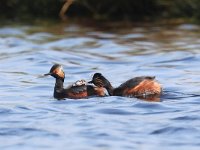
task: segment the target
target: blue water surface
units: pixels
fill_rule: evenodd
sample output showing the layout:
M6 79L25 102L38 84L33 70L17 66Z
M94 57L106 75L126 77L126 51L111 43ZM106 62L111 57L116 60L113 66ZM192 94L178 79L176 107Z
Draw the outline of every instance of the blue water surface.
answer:
M200 27L195 25L187 24L172 26L174 27L154 25L121 27L113 28L104 28L85 25L81 25L76 23L70 24L50 23L52 24L39 24L31 25L27 24L13 25L7 24L0 27L0 134L0 150L14 150L12 149L29 150L56 150L128 150L132 149L149 150L161 149L164 150L199 150L200 146L200 56ZM114 86L118 86L123 82L133 77L145 75L153 75L162 84L164 91L160 102L151 102L134 98L118 97L114 96L110 97L94 97L86 99L78 100L67 99L59 101L53 98L54 79L50 77L45 78L41 75L48 72L51 67L55 63L59 63L63 65L66 74L65 87L80 79L91 80L92 75L96 72L100 72L106 76Z

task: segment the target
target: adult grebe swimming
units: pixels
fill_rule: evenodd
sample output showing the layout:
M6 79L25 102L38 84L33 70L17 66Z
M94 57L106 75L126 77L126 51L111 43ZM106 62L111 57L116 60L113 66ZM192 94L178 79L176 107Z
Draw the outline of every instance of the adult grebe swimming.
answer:
M115 89L108 80L100 73L95 73L92 79L93 80L88 83L92 83L98 87L101 87L106 88L110 96L118 96L135 97L142 98L156 96L160 96L162 92L162 88L160 84L156 81L154 76L146 76L136 77L128 80Z
M89 96L103 96L105 95L104 88L100 87L96 87L91 85L87 85L85 80L80 80L71 85L67 88L64 88L63 83L64 83L65 75L64 71L62 66L58 64L56 64L52 66L49 73L43 75L47 76L50 75L56 79L56 81L54 89L54 97L58 99L68 98L75 99L87 98Z

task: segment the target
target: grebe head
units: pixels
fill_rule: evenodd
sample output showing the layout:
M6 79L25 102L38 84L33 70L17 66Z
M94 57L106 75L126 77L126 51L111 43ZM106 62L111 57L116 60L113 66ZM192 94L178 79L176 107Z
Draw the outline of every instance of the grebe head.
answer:
M92 83L98 87L102 87L107 88L110 84L110 82L100 73L95 73L93 76L92 81L91 81L87 83Z
M65 74L63 70L63 67L62 66L58 64L54 64L50 70L49 73L43 75L46 75L44 76L50 75L54 77L55 78L59 78L64 80L65 76Z

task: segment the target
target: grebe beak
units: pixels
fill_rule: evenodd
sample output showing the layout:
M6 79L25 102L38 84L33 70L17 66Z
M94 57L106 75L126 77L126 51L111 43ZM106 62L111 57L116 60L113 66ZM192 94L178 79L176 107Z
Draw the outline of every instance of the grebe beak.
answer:
M44 74L44 76L52 75L52 73L46 73L48 74Z

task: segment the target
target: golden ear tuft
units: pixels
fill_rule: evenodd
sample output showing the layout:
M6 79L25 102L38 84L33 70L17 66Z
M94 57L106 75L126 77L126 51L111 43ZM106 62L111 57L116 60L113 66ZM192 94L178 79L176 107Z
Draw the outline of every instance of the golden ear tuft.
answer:
M55 74L62 78L65 78L65 74L63 70L63 68L64 67L60 66L58 67L53 70L53 74Z

